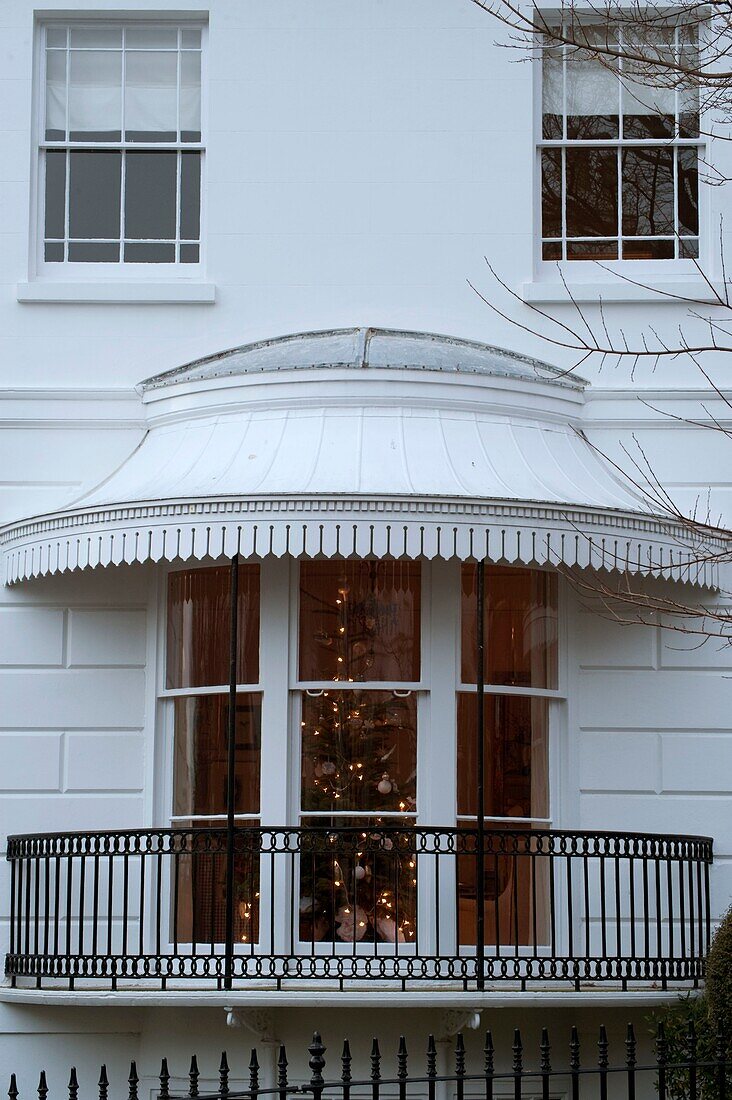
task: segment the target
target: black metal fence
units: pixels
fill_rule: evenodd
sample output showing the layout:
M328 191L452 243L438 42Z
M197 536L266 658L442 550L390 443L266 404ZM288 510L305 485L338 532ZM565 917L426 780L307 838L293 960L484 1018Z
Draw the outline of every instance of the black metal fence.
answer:
M102 983L115 989L119 982L207 982L220 986L230 980L281 987L302 980L353 984L377 980L401 983L448 982L465 989L498 982L565 982L577 988L584 982L699 983L710 938L709 873L713 841L701 837L500 828L483 833L481 911L476 883L479 832L474 828L340 827L236 828L233 846L225 828L163 829L10 837L8 851L11 870L10 946L5 971L14 980Z
M462 1034L457 1035L448 1072L440 1071L435 1036L429 1036L415 1074L404 1037L399 1039L394 1063L384 1065L378 1040L372 1040L368 1075L360 1078L354 1069L350 1042L344 1041L335 1077L327 1074L326 1048L316 1032L308 1049L308 1072L292 1071L284 1045L279 1048L274 1082L263 1084L258 1053L253 1048L246 1073L234 1079L225 1051L217 1068L218 1084L212 1092L203 1088L197 1056L192 1056L187 1073L188 1085L184 1091L176 1092L167 1059L163 1058L157 1081L142 1084L135 1061L131 1063L128 1080L110 1081L102 1064L97 1084L80 1080L74 1067L70 1071L67 1100L111 1100L141 1100L141 1095L155 1095L161 1100L256 1100L260 1097L310 1096L315 1100L387 1100L437 1100L440 1096L463 1100L467 1097L486 1098L511 1097L515 1100L550 1100L560 1097L575 1100L608 1100L609 1096L624 1100L657 1097L661 1100L725 1100L732 1095L732 1064L728 1059L729 1037L718 1035L713 1058L700 1059L695 1031L690 1028L683 1058L671 1059L662 1025L658 1030L652 1059L644 1063L638 1060L636 1034L629 1024L621 1060L612 1060L606 1029L601 1026L594 1050L582 1050L577 1029L573 1027L567 1046L557 1055L544 1028L536 1051L526 1051L519 1029L514 1032L512 1047L507 1051L496 1050L491 1033L486 1032L479 1071L470 1067ZM58 1095L50 1090L45 1072L41 1072L37 1090L38 1100ZM18 1099L19 1093L14 1073L8 1091L10 1100Z

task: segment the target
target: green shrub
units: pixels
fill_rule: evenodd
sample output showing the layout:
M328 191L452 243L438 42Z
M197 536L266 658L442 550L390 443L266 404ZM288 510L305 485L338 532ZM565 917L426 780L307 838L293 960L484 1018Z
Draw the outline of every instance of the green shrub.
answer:
M727 1073L727 1091L732 1097L732 907L724 917L712 941L707 959L706 990L702 996L687 995L678 1002L654 1014L652 1020L654 1035L661 1023L665 1033L667 1063L672 1066L689 1060L694 1046L697 1062L714 1062L720 1055L720 1033L724 1038L728 1062ZM669 1068L667 1072L667 1087L670 1100L689 1100L689 1068ZM700 1069L697 1076L699 1100L719 1100L719 1079L717 1069Z
M706 976L706 995L709 1005L709 1014L724 1036L728 1037L728 1042L732 1044L732 907L730 907L722 921L713 939L707 959Z

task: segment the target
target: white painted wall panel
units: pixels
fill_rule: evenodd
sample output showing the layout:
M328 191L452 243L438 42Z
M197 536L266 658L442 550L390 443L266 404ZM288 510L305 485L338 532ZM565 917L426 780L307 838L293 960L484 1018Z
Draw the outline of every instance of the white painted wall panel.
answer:
M590 733L585 731L581 736L579 749L580 755L580 787L583 792L612 790L655 793L660 787L660 754L659 735L655 733L603 731Z
M10 728L65 728L76 726L83 728L118 727L140 728L144 719L144 672L137 670L113 670L96 669L33 672L21 671L0 671L0 722Z
M146 614L144 610L125 611L112 609L96 610L72 609L69 614L69 632L68 663L70 667L94 666L143 666L145 662L146 636Z
M609 612L596 614L588 610L581 610L576 620L578 651L582 669L620 668L653 669L657 661L657 632L652 628L640 625L625 625L614 620Z
M694 727L712 728L725 723L724 715L732 712L732 681L714 673L687 672L681 680L672 673L648 673L632 670L583 674L580 683L579 720L584 728L614 728L623 729L646 728L687 729Z
M70 791L101 790L142 790L144 778L144 739L138 735L122 735L118 733L83 734L68 732L66 736L66 769L65 790Z
M729 794L732 787L732 731L726 734L706 735L702 732L686 735L667 735L662 740L662 789L669 792Z
M59 666L63 664L65 623L63 610L54 608L12 608L0 606L0 668L11 666Z
M82 796L78 795L50 796L22 794L12 795L5 794L0 801L0 833L26 833L91 829L117 829L138 827L143 818L143 803L140 795L117 795L111 794Z
M62 737L61 733L39 734L0 732L0 789L7 791L19 790L38 791L45 790L53 792L61 788L61 761Z

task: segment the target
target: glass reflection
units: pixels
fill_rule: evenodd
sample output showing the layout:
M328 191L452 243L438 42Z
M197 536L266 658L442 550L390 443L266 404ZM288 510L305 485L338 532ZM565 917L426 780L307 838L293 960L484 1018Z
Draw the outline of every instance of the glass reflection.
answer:
M546 571L496 566L485 566L485 662L484 675L486 683L539 688L555 688L557 684L557 579L555 574ZM476 565L465 565L462 569L462 617L461 678L463 683L476 683L477 609L476 586Z
M227 566L208 569L184 570L170 574L168 584L167 666L166 685L167 689L225 685L229 676L230 616L230 570ZM259 566L242 564L239 568L239 645L237 679L239 683L257 684L259 677Z
M300 642L299 655L300 679L306 681L419 681L420 675L420 563L397 561L348 561L340 562L302 562L300 568Z
M417 696L397 697L392 692L348 692L326 692L316 697L302 695L302 760L301 775L302 809L306 811L325 811L412 812L416 807Z
M174 816L222 815L227 813L227 798L228 694L176 697L174 705L175 738L174 759ZM261 695L243 692L236 697L235 812L239 814L259 812L260 782Z

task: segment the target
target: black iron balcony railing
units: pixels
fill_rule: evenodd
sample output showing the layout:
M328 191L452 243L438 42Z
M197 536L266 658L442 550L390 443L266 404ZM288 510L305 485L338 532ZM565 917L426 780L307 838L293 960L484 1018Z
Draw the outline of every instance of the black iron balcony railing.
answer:
M160 829L11 837L8 849L11 872L10 944L5 971L12 979L105 985L143 981L162 986L193 981L267 988L308 981L358 986L371 980L408 984L447 983L458 989L482 988L486 983L601 983L699 983L710 938L709 875L713 841L703 837L518 829L485 830L482 855L476 828L379 827L235 828L232 860L229 832L220 828ZM478 880L483 881L483 945L478 936Z

